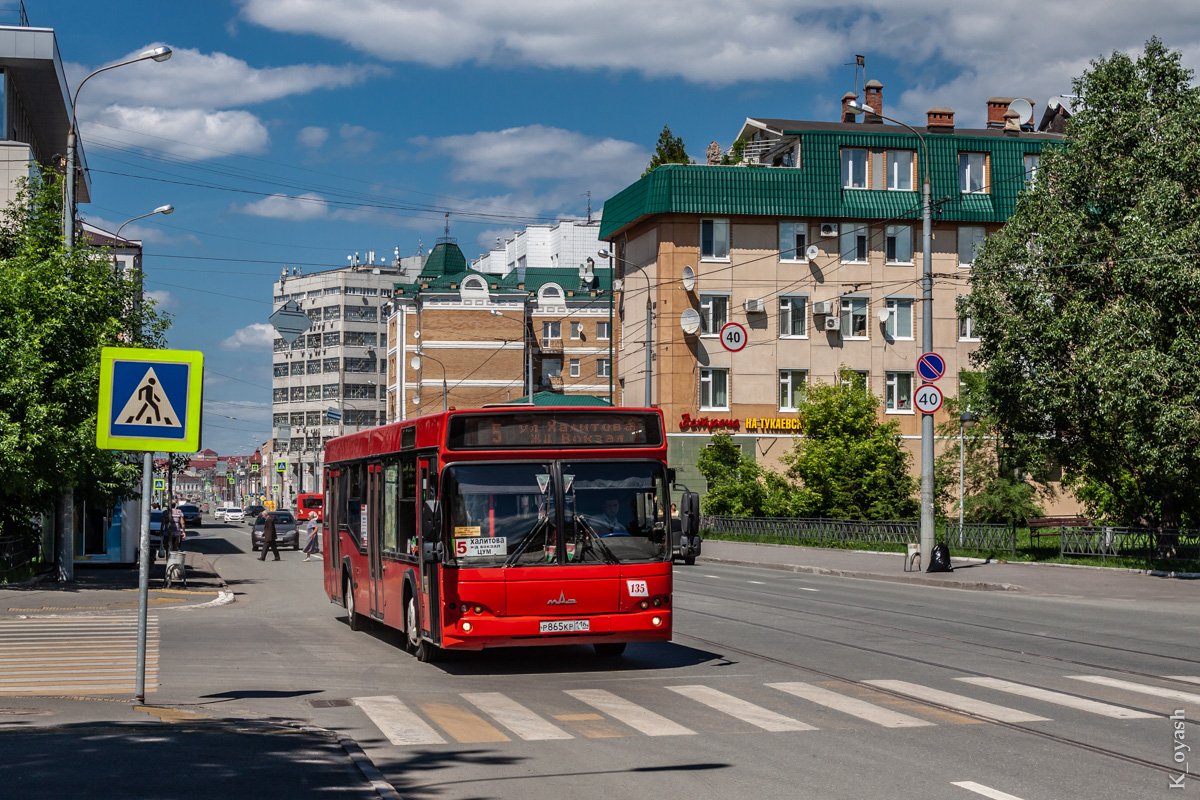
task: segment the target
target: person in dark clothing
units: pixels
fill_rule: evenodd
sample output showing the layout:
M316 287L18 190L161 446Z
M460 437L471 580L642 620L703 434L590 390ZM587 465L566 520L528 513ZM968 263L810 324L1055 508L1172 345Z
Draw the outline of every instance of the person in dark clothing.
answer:
M268 549L272 550L276 561L280 560L280 557L277 545L277 538L275 522L273 516L268 513L264 515L264 522L262 534L261 553L259 560L265 561Z

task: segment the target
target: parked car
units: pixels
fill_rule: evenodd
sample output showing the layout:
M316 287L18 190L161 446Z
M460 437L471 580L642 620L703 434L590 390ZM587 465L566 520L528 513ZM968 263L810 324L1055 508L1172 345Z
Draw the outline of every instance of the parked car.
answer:
M184 525L187 527L200 527L202 524L201 512L199 506L192 504L184 504L179 507L183 515Z
M223 517L225 522L242 522L246 519L243 510L237 507L230 507L225 509L224 510Z
M153 551L157 551L161 546L164 521L164 511L153 508L150 513L149 533L150 535L150 546Z
M299 535L295 516L289 511L271 511L260 514L255 521L252 530L252 550L257 551L262 545L262 533L266 517L270 516L275 520L276 534L276 542L279 547L291 546L293 550L299 550Z
M257 518L262 513L266 510L265 506L256 504L249 506L243 510L245 518L249 520Z

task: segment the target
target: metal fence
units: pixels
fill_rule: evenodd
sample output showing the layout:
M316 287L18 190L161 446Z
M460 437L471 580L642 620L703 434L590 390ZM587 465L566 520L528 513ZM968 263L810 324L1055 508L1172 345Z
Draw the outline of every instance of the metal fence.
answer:
M900 546L920 540L920 522L916 520L880 521L819 518L774 518L701 515L701 529L722 535L732 535L756 538L777 538L815 546L858 544L888 544ZM960 530L956 522L945 526L938 537L953 549L985 552L1006 551L1015 553L1015 532L1007 525L966 523Z
M1200 561L1200 529L1156 529L1109 526L1062 527L1060 535L1060 555L1098 556L1103 560L1112 557L1142 559L1149 561Z
M12 535L0 537L0 581L6 582L15 573L24 568L37 556L39 549L39 540L32 531L29 535Z

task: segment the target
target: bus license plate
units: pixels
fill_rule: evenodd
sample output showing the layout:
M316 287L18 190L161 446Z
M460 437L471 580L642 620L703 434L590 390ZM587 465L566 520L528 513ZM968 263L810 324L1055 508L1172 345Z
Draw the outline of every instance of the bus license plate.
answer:
M545 633L586 632L590 630L589 620L585 619L579 619L575 620L554 620L540 621L539 626L539 633Z

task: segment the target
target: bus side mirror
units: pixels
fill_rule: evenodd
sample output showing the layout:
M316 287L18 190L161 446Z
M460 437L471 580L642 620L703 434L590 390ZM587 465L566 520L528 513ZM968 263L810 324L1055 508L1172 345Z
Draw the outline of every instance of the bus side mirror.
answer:
M680 512L681 528L682 535L689 538L698 534L699 528L699 495L695 492L684 492L681 496Z
M668 485L672 486L676 483L677 477L677 473L675 467L669 467L667 470L667 479Z
M440 538L441 522L439 506L437 500L427 500L422 507L422 548L421 553L423 561L427 563L440 561L442 552Z

